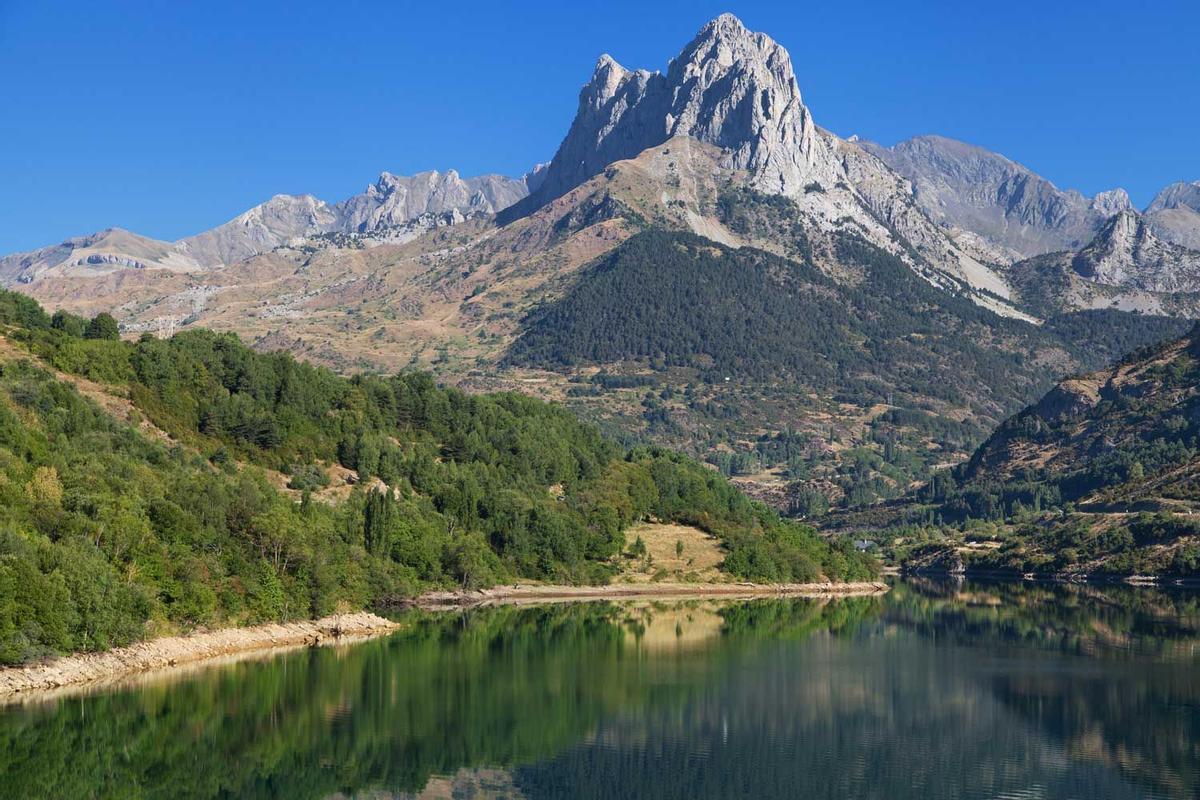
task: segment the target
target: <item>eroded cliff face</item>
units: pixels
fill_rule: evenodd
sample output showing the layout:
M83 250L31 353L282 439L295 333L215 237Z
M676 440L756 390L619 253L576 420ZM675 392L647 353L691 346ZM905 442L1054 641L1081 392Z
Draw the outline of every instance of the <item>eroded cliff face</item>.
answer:
M1169 242L1196 250L1200 250L1200 181L1190 183L1178 182L1170 185L1160 192L1146 209L1145 216L1150 230L1158 237Z
M1131 210L1126 210L1110 219L1094 240L1079 252L1072 261L1073 268L1081 276L1104 285L1127 287L1156 292L1200 292L1200 253L1163 240L1154 234L1146 218Z
M538 205L550 201L602 171L608 164L634 156L675 136L687 136L724 149L730 167L749 171L759 191L797 196L811 181L831 178L837 170L802 99L787 51L765 34L750 31L735 17L727 13L709 22L670 64L667 74L627 70L607 55L600 57L591 80L582 88L577 116L546 173L546 179L534 197Z
M448 212L492 214L513 204L528 194L526 179L516 179L498 175L486 175L463 179L454 169L446 172L430 171L407 177L385 172L364 192L338 204L333 209L335 220L334 229L350 232L371 232L383 228L402 225L428 214L444 214Z

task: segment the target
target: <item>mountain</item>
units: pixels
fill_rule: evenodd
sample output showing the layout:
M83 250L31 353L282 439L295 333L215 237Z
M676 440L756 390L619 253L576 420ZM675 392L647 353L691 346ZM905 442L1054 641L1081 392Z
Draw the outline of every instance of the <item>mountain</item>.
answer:
M0 258L0 286L30 283L39 278L72 278L101 275L124 269L157 269L199 273L235 264L284 245L298 245L311 238L332 233L366 233L407 227L409 237L442 224L448 215L455 222L471 214L492 214L525 197L532 186L540 185L543 167L539 167L519 180L491 174L463 179L453 170L442 173L431 171L404 178L386 172L362 193L331 205L311 195L277 195L220 226L173 243L151 239L117 228L67 240L60 244Z
M888 147L864 140L858 143L913 183L917 203L934 220L950 229L955 240L966 244L978 239L995 260L1009 263L1060 251L1077 251L1094 245L1100 247L1111 235L1107 224L1118 214L1136 213L1124 189L1107 190L1089 198L1074 190L1060 190L1049 181L1020 164L984 148L940 136L919 136ZM1164 243L1200 251L1200 183L1178 182L1161 191L1141 215L1149 231ZM1156 280L1130 282L1131 289Z
M910 186L872 154L818 127L802 99L787 51L765 34L751 32L732 14L724 14L704 26L671 63L666 73L627 70L607 55L600 57L590 81L582 89L575 119L550 164L539 189L499 217L502 223L527 215L604 171L610 163L632 158L681 136L720 148L720 170L746 173L749 187L761 193L789 197L827 233L853 224L868 241L901 256L931 281L982 292L978 297L1000 313L1019 313L1005 302L1009 288L975 253L953 241L913 205Z
M453 169L444 173L434 171L422 173L409 177L397 176L384 172L376 183L368 187L366 191L339 203L333 210L335 222L325 229L364 233L401 225L426 215L439 215L447 212L493 214L524 198L529 193L528 182L531 178L513 179L498 175L488 175L463 179Z
M182 271L151 269L27 273L20 289L48 305L88 316L105 310L117 316L127 336L202 328L236 332L260 351L282 350L342 372L430 369L443 381L471 391L510 390L561 401L620 441L663 444L684 450L791 507L797 488L811 501L846 505L902 495L932 470L964 459L993 426L1041 394L1060 374L1098 367L1134 346L1180 334L1182 322L1156 315L1184 313L1166 294L1135 290L1105 288L1063 266L1069 302L1052 302L1038 292L1058 287L1040 271L1003 266L985 240L931 221L907 180L860 144L822 130L802 102L786 49L727 15L704 26L662 73L629 71L602 57L581 93L578 114L551 163L518 180L430 172L407 180L386 175L361 195L333 206L312 198L278 198L188 245L187 257L207 261L263 250L233 263Z
M203 233L183 239L176 244L177 249L209 268L232 264L287 243L301 240L336 228L339 215L324 202L310 195L293 196L280 194L255 207L226 223Z
M1056 252L1017 262L1004 271L1016 296L1031 313L1045 317L1071 309L1104 308L1195 318L1200 315L1200 252L1165 241L1154 233L1151 217L1126 209L1109 219L1091 242L1077 252Z
M544 205L600 172L609 164L633 157L676 136L685 136L723 148L730 166L750 172L755 188L772 193L798 196L812 180L832 185L838 172L807 108L803 104L787 51L764 34L751 32L732 14L724 14L707 24L670 64L666 74L627 70L606 54L598 60L592 79L582 90L575 120L547 169L544 183L531 199L532 206Z
M1151 231L1164 240L1196 250L1200 250L1200 181L1191 183L1177 182L1167 187L1156 196L1146 210L1145 215Z
M1093 241L1074 257L1072 265L1077 273L1098 283L1114 286L1125 286L1150 291L1173 293L1200 291L1200 253L1162 240L1156 236L1145 218L1130 210L1126 210L1111 218Z
M1196 450L1200 434L1200 328L1199 324L1181 339L1139 350L1111 367L1062 380L1038 402L1003 424L959 471L961 485L1015 482L1053 487L1062 502L1073 502L1085 508L1126 504L1185 510L1200 502L1199 485L1188 488L1200 473Z
M1054 251L1075 250L1087 244L1113 214L1132 208L1128 195L1119 188L1089 198L1073 190L1064 191L1022 165L986 149L940 136L919 136L888 147L865 141L859 143L913 183L916 201L935 221L980 236L1002 254L1017 259Z
M200 262L168 243L141 236L119 228L111 228L91 235L71 238L59 244L24 253L17 253L0 258L0 285L28 284L36 279L52 275L69 279L76 277L101 275L120 270L142 270L154 268L178 272L200 271L205 269Z

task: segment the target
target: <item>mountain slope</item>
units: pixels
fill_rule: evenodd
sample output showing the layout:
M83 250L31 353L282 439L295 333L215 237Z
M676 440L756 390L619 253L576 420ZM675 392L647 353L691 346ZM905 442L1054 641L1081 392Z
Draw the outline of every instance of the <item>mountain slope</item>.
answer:
M1022 165L982 148L940 136L919 136L888 147L865 141L860 144L913 183L917 202L936 221L973 233L1011 257L1028 257L1054 251L1079 249L1091 240L1111 215L1132 208L1127 194L1120 188L1088 198L1075 191L1063 191Z
M24 253L11 254L0 258L0 285L7 286L30 283L37 279L50 277L69 278L103 275L120 270L160 269L174 272L202 271L204 267L199 261L169 243L143 237L119 228L111 228L91 235L71 238L59 244Z
M961 471L962 483L1007 482L1019 478L1056 487L1063 500L1088 505L1122 502L1155 503L1169 508L1176 500L1185 508L1200 497L1189 487L1200 467L1195 461L1200 432L1200 327L1195 327L1184 338L1137 352L1114 366L1096 372L1063 380L1036 404L1004 424L973 456Z
M108 649L165 628L322 616L339 606L383 605L430 585L473 587L522 576L573 582L602 582L616 571L626 527L646 517L697 526L721 542L727 570L744 578L779 582L870 576L872 561L748 501L714 471L664 450L623 450L561 408L515 394L471 396L438 387L426 373L347 379L280 355L257 355L233 337L196 329L167 340L125 341L74 337L21 294L0 294L0 664L26 661L55 651ZM336 478L345 491L324 491Z
M1139 575L1200 580L1200 409L1200 329L1198 325L1181 339L1140 350L1109 368L1064 379L1038 402L1003 423L964 465L937 476L906 502L876 515L876 524L885 519L909 525L885 534L913 570L1001 570L1067 575ZM913 528L936 519L958 527Z
M733 249L694 235L650 230L634 236L584 270L560 300L536 308L506 357L513 363L559 369L632 362L656 369L689 368L706 381L721 382L731 377L794 383L823 395L833 393L866 407L891 397L898 403L939 400L969 407L978 415L1006 408L1039 382L1039 360L1057 357L1077 363L1121 354L1129 341L1106 343L1103 325L1076 339L1065 316L1041 327L999 318L962 297L950 297L913 275L900 260L848 234L836 242L840 264L856 267L859 274L852 284L834 281L803 258L790 260L748 247ZM1182 326L1179 322L1143 320L1143 335L1152 340Z
M131 269L202 273L238 263L285 245L299 245L311 238L328 234L385 231L409 225L406 239L442 224L447 214L456 222L471 214L492 214L526 196L530 187L540 185L541 168L519 179L490 175L463 179L453 170L443 173L432 171L409 177L396 176L386 172L362 193L332 205L310 195L278 195L217 227L172 243L155 240L115 228L26 253L17 253L0 258L0 286L27 284L39 279L87 277Z
M1145 218L1151 230L1159 237L1169 242L1195 250L1200 250L1200 181L1190 183L1178 182L1167 187L1156 196L1145 211Z

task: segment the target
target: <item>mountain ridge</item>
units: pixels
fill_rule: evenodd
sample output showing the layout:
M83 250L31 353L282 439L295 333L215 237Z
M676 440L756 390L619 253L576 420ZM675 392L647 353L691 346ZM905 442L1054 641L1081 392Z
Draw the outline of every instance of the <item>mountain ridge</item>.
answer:
M520 179L488 174L463 179L455 170L422 172L411 176L397 176L385 171L363 192L332 205L310 194L278 194L211 229L171 242L155 239L113 227L34 250L0 257L0 285L27 284L58 267L66 277L123 268L202 272L232 265L282 246L327 234L342 232L373 232L418 223L417 232L429 229L444 215L493 214L527 195L530 183L539 186L543 170L540 164Z

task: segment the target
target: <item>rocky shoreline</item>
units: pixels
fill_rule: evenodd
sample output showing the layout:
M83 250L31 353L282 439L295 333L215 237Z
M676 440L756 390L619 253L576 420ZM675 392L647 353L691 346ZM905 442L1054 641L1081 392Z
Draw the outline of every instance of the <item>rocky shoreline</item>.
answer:
M576 586L525 584L498 586L480 590L432 592L417 597L405 605L426 609L465 607L485 605L632 599L687 599L720 598L750 599L759 598L865 596L885 594L890 587L882 581L865 582L790 584L716 583L617 583L593 586Z
M79 687L121 679L140 674L166 670L187 664L288 646L313 646L331 644L390 632L397 627L396 623L373 614L362 612L327 617L316 620L276 623L244 628L233 628L150 640L104 652L69 655L45 663L0 669L0 702L18 701L31 696L39 696L69 687Z

